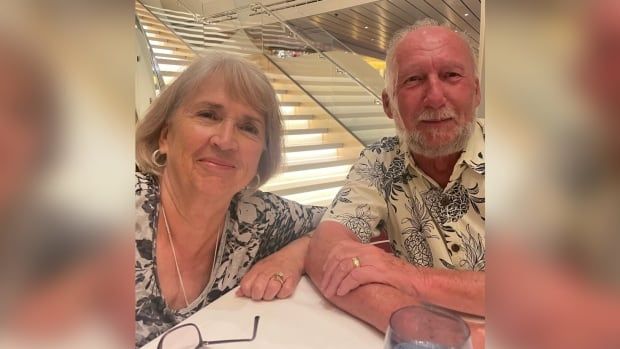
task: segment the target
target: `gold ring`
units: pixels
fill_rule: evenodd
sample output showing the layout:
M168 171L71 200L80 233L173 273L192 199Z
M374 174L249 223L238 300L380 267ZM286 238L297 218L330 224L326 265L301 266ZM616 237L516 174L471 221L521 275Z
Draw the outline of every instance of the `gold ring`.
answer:
M277 272L273 274L271 278L277 281L281 284L285 283L284 274L283 272Z
M356 256L357 257L352 257L352 262L355 268L359 268L361 265L359 258Z

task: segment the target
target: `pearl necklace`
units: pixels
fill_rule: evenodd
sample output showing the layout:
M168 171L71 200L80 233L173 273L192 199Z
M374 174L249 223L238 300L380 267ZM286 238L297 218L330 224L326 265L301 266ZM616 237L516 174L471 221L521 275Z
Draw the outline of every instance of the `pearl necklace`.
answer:
M189 303L184 283L182 277L174 245L171 236L171 232L163 204L160 204L161 209L168 237L172 252L177 274L179 281L180 286L182 291L186 307L189 307ZM210 278L213 278L218 251L219 245L219 240L223 231L223 227L221 223L218 227L218 232L214 252L214 256L211 271Z

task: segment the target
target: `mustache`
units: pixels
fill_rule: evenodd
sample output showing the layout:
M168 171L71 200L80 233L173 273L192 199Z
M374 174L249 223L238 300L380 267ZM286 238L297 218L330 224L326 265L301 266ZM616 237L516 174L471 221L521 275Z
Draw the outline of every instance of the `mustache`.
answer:
M457 117L456 112L452 108L448 107L444 107L440 109L426 109L418 116L418 121L439 121L448 119L452 119Z

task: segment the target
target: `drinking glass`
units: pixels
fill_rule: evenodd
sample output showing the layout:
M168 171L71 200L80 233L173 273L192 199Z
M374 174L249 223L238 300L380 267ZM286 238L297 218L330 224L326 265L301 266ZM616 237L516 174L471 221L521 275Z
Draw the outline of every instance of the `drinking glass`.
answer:
M394 312L391 316L386 334L384 349L472 349L469 327L461 318L451 312L428 305L416 305L402 308Z

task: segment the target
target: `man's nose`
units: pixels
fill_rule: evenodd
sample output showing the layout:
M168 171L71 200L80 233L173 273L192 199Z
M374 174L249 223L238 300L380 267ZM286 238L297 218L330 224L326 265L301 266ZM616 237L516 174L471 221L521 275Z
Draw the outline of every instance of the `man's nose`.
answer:
M446 102L445 93L443 83L438 77L430 76L427 81L427 88L425 97L423 101L425 107L433 108L434 109L438 109L444 106Z

